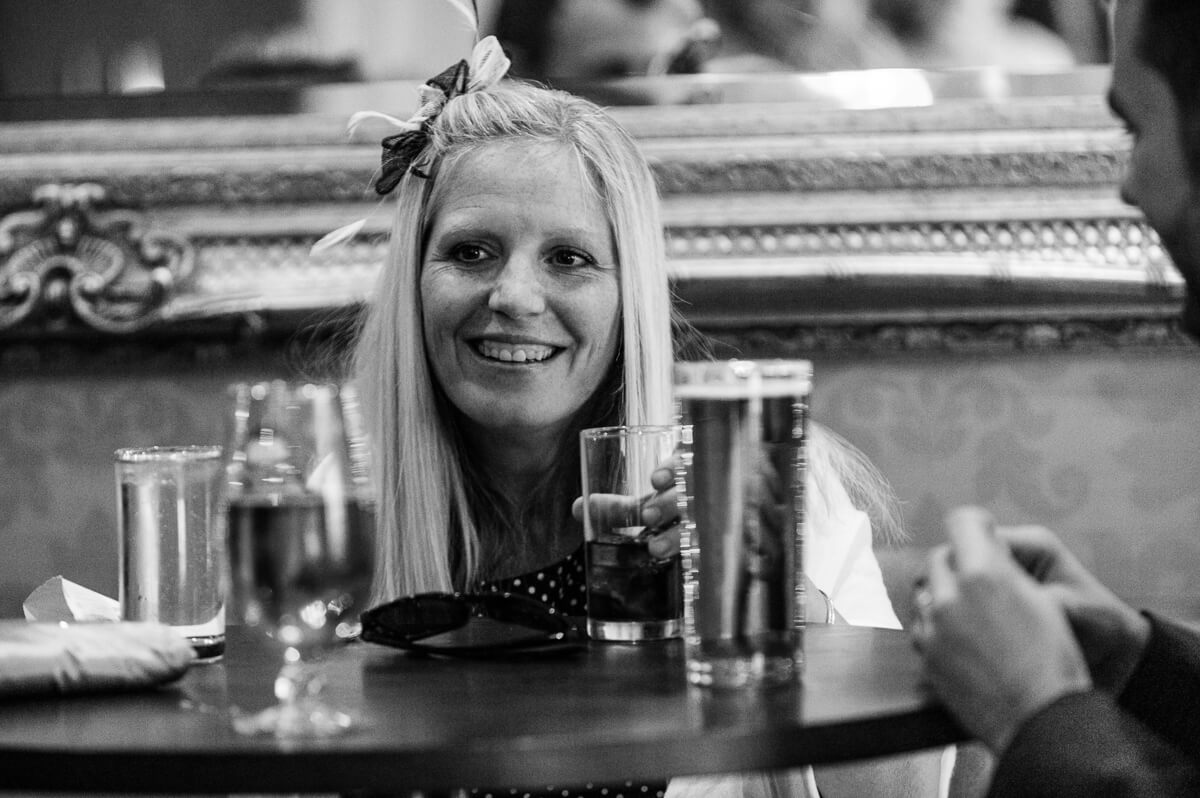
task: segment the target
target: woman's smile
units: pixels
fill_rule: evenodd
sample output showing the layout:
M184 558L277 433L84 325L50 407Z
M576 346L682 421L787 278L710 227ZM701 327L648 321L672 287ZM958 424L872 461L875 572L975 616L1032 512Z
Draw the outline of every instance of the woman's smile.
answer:
M513 344L492 340L480 340L475 345L476 351L486 359L505 363L526 364L530 365L542 363L557 354L561 349L555 347L537 344Z

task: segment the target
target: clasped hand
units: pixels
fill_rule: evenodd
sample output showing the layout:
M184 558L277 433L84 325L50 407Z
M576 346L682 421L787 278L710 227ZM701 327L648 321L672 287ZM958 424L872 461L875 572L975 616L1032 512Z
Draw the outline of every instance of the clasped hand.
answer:
M946 517L949 544L938 547L929 555L927 571L914 593L916 616L912 631L913 641L924 660L926 680L964 726L997 753L1003 750L1024 721L1064 695L1097 687L1118 694L1132 674L1149 637L1149 622L1100 583L1049 530L1036 526L998 527L988 512L970 507L957 509Z

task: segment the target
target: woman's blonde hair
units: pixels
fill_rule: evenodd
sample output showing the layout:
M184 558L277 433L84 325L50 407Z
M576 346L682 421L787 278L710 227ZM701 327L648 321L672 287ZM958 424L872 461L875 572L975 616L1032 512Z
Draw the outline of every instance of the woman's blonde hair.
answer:
M521 82L506 81L490 89L469 93L449 101L431 126L431 138L416 165L399 183L388 255L360 327L352 365L371 446L377 505L377 549L375 597L380 600L422 591L466 589L481 573L481 535L472 505L465 457L426 359L419 283L431 203L439 179L453 179L453 167L464 155L498 143L559 144L573 153L605 210L616 246L622 315L617 423L658 424L671 422L672 324L678 324L669 291L658 196L652 173L632 138L606 113L587 99Z

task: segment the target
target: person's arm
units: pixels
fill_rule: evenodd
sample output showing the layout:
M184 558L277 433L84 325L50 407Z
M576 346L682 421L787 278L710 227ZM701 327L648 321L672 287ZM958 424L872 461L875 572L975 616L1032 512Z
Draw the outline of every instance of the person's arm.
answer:
M1108 696L1096 690L1065 695L1024 721L998 760L989 794L993 798L1024 796L1153 796L1157 798L1200 795L1200 776L1195 763L1148 731L1130 716L1120 711Z
M1119 706L1183 752L1195 762L1200 763L1200 632L1147 613L1151 628L1150 637L1140 661L1119 697Z
M1151 631L1140 660L1126 683L1117 705L1099 691L1070 695L1054 703L1024 723L998 762L992 789L993 796L1060 795L1170 796L1200 794L1200 656L1200 633L1149 614Z

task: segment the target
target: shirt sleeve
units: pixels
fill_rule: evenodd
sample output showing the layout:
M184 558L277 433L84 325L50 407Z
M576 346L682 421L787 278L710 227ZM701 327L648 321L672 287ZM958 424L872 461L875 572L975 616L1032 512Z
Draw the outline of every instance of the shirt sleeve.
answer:
M900 629L901 625L892 607L874 551L871 525L868 516L853 505L841 483L832 478L822 480L820 487L809 473L806 483L806 535L804 543L804 571L818 588L828 596L841 617L853 625Z
M1064 696L1026 721L998 761L989 794L993 798L1014 796L1151 796L1162 797L1200 795L1200 776L1194 762L1150 732L1101 693L1092 690Z
M1120 706L1164 739L1179 748L1195 762L1200 762L1200 692L1200 632L1149 613L1145 613L1151 624L1151 635L1138 666L1120 697Z

